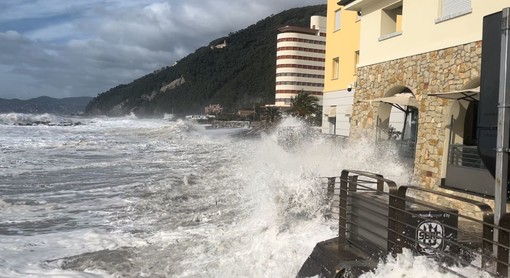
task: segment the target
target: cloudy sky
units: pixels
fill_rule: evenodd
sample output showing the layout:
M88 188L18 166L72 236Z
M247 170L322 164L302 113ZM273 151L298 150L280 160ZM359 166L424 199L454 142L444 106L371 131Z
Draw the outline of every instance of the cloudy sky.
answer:
M319 4L325 4L326 0L141 0L0 0L0 91L0 98L14 98L25 99L44 95L58 98L74 96L94 96L122 83L126 83L162 67L169 65L214 39L246 27L268 16L290 8Z

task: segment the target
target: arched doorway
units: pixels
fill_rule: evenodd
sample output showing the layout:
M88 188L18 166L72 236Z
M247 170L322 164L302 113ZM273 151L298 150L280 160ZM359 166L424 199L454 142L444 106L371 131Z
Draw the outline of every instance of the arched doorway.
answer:
M494 195L486 188L479 187L481 184L494 183L493 179L483 164L478 153L477 142L478 111L480 78L478 77L472 79L463 86L461 90L439 93L429 94L429 96L435 96L453 100L450 106L449 118L446 127L446 134L445 151L443 155L443 161L447 161L442 166L442 174L443 180L442 185L446 187L488 195Z
M449 120L450 121L447 136L449 140L448 144L458 144L470 146L476 146L477 142L477 136L476 132L477 128L479 93L480 78L476 77L465 84L461 90L439 94L431 94L431 95L454 100L450 107Z
M415 153L418 128L418 102L410 88L403 86L395 86L386 92L384 97L375 99L371 102L379 102L377 114L377 139L394 141L398 148L402 157L414 162Z

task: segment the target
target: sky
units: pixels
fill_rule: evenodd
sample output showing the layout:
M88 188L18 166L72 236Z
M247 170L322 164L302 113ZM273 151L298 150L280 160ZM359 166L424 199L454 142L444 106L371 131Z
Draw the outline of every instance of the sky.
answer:
M58 98L81 96L94 96L120 84L124 84L161 68L172 64L202 46L206 46L210 41L249 26L266 17L291 8L320 4L326 4L325 0L159 0L0 0L0 91L0 98L28 99L40 96L48 96Z

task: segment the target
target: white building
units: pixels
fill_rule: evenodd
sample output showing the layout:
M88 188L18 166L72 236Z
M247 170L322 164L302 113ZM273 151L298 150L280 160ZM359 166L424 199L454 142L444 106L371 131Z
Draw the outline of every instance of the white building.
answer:
M275 106L285 108L290 107L290 99L302 91L310 93L316 96L321 100L324 86L324 63L325 59L326 29L326 18L321 16L312 16L310 22L310 28L291 26L282 27L278 29L279 33L277 37L276 78L276 87Z

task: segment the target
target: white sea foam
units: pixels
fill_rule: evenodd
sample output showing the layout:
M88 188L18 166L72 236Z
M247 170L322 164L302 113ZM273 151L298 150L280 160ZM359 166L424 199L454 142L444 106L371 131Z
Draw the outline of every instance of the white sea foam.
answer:
M93 269L82 272L61 269L61 261L58 259L68 256L72 256L99 250L114 249L124 246L142 246L147 244L145 240L140 240L128 234L112 233L106 234L98 230L89 229L85 230L78 230L70 232L64 232L48 234L42 234L35 237L15 236L0 236L0 277L46 277L110 277L105 271Z
M386 277L391 278L404 277L423 278L432 277L453 278L460 277L456 274L448 272L440 268L437 262L425 256L413 256L412 252L408 249L404 249L402 253L395 256L389 255L384 262L380 262L375 270L361 275L360 278L367 278ZM487 278L492 277L488 273L478 270L472 267L448 267L462 276L469 277Z
M62 118L54 115L45 113L46 114L33 114L13 113L5 113L0 115L0 124L10 125L17 124L29 124L33 123L54 122L59 122Z
M0 124L0 186L2 215L0 222L0 276L17 277L165 277L294 277L317 242L335 237L337 231L334 223L322 217L326 206L319 180L323 176L338 176L343 168L378 172L400 183L407 183L412 173L397 157L392 146L380 147L364 141L339 145L317 136L315 131L304 128L298 120L291 118L283 120L282 131L263 135L261 140L240 140L224 136L240 130L219 130L199 129L183 121L137 119L129 116L121 118L105 118L83 119L84 125L69 127L48 126L24 127ZM405 253L392 262L390 258L374 272L376 277L386 277L391 266L411 278L435 264ZM282 136L290 136L296 139L291 145L282 144ZM412 262L410 267L402 262Z
M260 141L241 144L241 162L237 165L232 165L232 173L239 186L239 197L242 201L240 214L232 224L219 230L200 231L207 236L207 245L198 244L188 250L192 254L182 262L188 267L181 277L195 276L228 277L293 277L306 259L317 242L335 237L336 229L330 229L335 224L322 218L328 205L323 203L324 197L319 177L327 175L339 175L342 169L349 168L365 170L388 169L390 176L406 179L410 176L408 169L395 158L388 158L375 151L368 152L369 143L356 144L347 150L313 137L299 139L291 149L282 146L281 136L290 135L276 132L267 135ZM308 136L313 136L313 131L306 131L298 120L290 118L283 121L282 128L287 132L309 132Z

